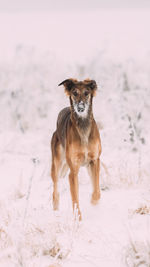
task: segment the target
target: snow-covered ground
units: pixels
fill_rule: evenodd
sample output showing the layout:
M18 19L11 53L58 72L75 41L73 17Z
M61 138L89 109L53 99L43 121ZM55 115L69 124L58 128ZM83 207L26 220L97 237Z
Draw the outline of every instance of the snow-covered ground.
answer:
M110 10L105 10L81 12L72 12L5 14L0 13L0 29L1 41L0 48L0 184L0 266L14 267L44 267L57 266L72 267L76 266L87 267L99 266L108 267L125 267L150 266L150 173L150 126L149 122L150 106L150 37L149 33L150 19L150 10ZM96 80L99 88L94 101L94 114L100 128L102 142L101 171L101 199L98 205L93 207L90 202L91 186L90 180L85 169L81 169L79 176L80 202L83 219L80 224L73 216L68 181L68 177L60 180L60 209L57 213L52 210L52 183L50 177L51 154L50 149L50 138L55 129L57 115L61 108L67 106L69 102L62 88L56 86L67 77L74 77L78 79L91 78Z

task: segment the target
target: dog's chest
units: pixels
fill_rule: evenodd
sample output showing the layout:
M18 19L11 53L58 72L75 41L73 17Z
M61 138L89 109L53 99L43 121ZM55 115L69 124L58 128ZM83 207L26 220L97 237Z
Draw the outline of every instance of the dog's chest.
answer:
M83 151L83 157L82 166L87 165L89 161L88 151L89 153L89 151L87 146L86 146Z
M83 156L81 156L81 165L83 166L88 165L91 160L94 160L98 158L99 156L99 145L98 140L91 140L91 138L89 138L90 134L90 128L88 131L84 132L80 135L81 140L80 147L78 147L78 153Z
M85 144L82 148L82 152L83 156L82 159L83 159L81 163L82 166L88 165L90 161L95 160L99 157L99 150L98 146L89 146L89 144Z
M90 126L89 128L85 129L81 129L80 128L79 133L81 144L82 147L83 145L86 149L88 146L89 141L89 137L91 130Z

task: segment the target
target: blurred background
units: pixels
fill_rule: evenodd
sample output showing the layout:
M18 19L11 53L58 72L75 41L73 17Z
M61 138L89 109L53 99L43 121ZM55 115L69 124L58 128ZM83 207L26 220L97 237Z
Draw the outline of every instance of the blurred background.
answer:
M104 159L110 167L114 165L114 159L119 160L116 168L129 169L130 175L137 179L137 173L141 168L147 178L148 159L144 157L145 153L149 153L150 135L149 125L150 99L150 37L149 33L150 19L150 1L144 0L121 1L117 0L105 1L93 0L71 1L67 0L57 1L50 0L24 1L15 0L10 2L0 0L0 33L1 39L0 48L0 133L2 137L1 148L5 143L11 143L11 136L17 134L22 136L28 133L45 136L47 150L51 135L55 128L57 115L61 108L69 104L63 89L57 86L62 80L71 77L79 79L91 78L96 80L98 87L98 92L94 102L94 115L100 126L103 146L103 155ZM129 161L129 157L133 158L134 164L130 165ZM123 168L119 164L124 164ZM144 158L141 164L142 156Z
M13 0L13 2L1 0L0 2L1 4L1 10L4 11L16 12L20 11L24 12L29 11L48 11L59 10L78 9L76 10L85 9L90 9L103 8L149 8L150 4L148 0L125 0L104 0L93 0L95 1L87 0L78 1L80 0L73 1L65 0L59 1L61 0L33 0L29 1L29 0L25 1Z
M10 0L0 0L0 217L0 266L6 267L27 266L60 266L107 266L149 266L150 246L148 225L150 186L150 52L150 0ZM83 224L79 225L72 215L71 201L67 177L60 182L61 207L58 213L53 212L52 205L52 181L50 177L51 154L50 147L51 137L56 128L57 113L62 109L70 104L63 87L58 87L59 83L70 77L82 80L86 78L96 79L98 87L97 94L93 101L93 112L100 129L102 147L100 180L102 192L102 199L97 207L90 205L91 185L90 180L84 167L79 174L81 210L83 210ZM126 265L121 261L126 250ZM135 245L141 240L139 248ZM127 264L128 258L132 264Z

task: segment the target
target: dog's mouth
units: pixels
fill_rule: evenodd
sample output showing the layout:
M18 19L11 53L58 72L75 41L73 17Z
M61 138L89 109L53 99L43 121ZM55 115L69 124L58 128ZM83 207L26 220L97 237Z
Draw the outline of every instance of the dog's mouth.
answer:
M86 118L88 114L89 107L88 103L82 101L78 102L75 102L77 103L73 102L74 110L79 117Z
M77 104L77 108L78 112L82 112L80 113L84 112L85 108L85 104L82 102L83 103L79 103Z

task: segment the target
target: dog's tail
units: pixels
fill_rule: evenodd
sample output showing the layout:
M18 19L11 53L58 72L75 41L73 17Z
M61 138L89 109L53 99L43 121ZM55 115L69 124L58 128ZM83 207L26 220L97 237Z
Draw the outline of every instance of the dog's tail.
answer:
M104 162L101 161L101 164L107 176L109 176L108 168L107 167L104 163Z
M100 121L96 121L97 126L99 130L102 130L103 129L103 125Z

